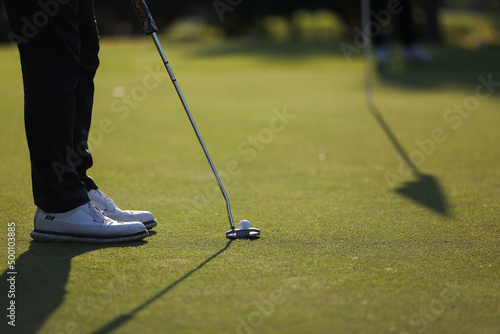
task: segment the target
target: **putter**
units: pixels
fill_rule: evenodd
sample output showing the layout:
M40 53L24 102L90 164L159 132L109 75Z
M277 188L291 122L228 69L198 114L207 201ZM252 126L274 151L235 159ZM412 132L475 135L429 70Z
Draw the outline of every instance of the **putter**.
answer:
M226 232L226 237L230 239L251 238L256 238L260 236L260 230L256 228L251 227L239 228L235 228L231 211L230 202L222 183L206 147L203 141L193 118L181 91L173 72L159 41L157 34L158 30L146 3L145 0L131 0L135 10L146 34L151 36L161 57L165 67L173 84L194 131L208 161L224 198L226 203L227 212L231 228L232 229Z

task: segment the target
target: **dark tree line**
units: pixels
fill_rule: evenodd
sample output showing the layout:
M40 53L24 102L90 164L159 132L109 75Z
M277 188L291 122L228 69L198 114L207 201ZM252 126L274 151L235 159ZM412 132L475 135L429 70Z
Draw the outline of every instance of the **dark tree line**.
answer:
M188 17L195 17L203 19L207 24L215 26L222 30L226 36L241 36L255 30L266 16L279 16L289 20L297 10L315 11L320 10L327 10L336 14L348 27L347 31L352 31L352 26L359 25L360 17L360 8L359 0L274 0L187 0L177 1L155 0L147 0L148 5L159 28L163 31L176 20ZM141 29L129 0L95 0L96 14L101 35L120 34L137 34L142 33ZM426 13L427 25L420 27L422 33L429 39L439 40L439 29L436 12L440 3L468 6L477 6L481 2L482 8L489 9L498 8L500 0L413 0L412 4ZM3 0L0 0L0 40L6 40L9 31L4 11ZM60 1L58 0L29 0L33 1Z
M360 3L356 0L339 0L335 1L317 0L294 0L280 1L258 0L186 0L174 2L169 2L162 0L148 0L147 2L159 28L164 29L177 20L184 17L196 17L204 19L206 23L217 27L224 31L226 36L240 36L245 35L255 30L266 16L279 16L291 21L293 14L299 10L313 11L322 10L328 10L338 15L348 28L359 24L360 18ZM137 20L128 0L96 1L96 14L99 21L101 33L106 34L121 32L141 33ZM439 40L439 28L437 22L437 10L440 0L415 0L411 2L427 13L428 23L423 33L432 39Z
M159 28L163 29L178 19L185 17L198 17L204 19L208 24L216 26L223 30L227 36L237 36L244 35L256 27L263 18L270 15L288 18L298 9L311 10L327 9L335 12L348 23L350 14L355 11L357 1L341 0L336 1L314 0L305 1L301 0L276 1L256 0L187 0L172 2L161 0L148 0L147 3ZM136 18L129 0L108 0L106 1L95 1L96 13L99 23L100 29L103 34L113 33L116 27L130 26L134 33L140 33L140 28L136 23Z
M228 37L245 35L255 30L266 16L280 16L292 22L292 15L299 10L313 11L322 10L327 10L336 14L344 23L348 27L347 31L353 31L352 26L360 26L360 0L338 0L334 1L318 0L294 0L280 1L258 0L186 0L174 2L169 2L162 0L148 0L147 2L159 28L163 30L178 19L188 17L196 17L204 19L206 23L220 28ZM96 1L96 12L102 34L107 34L119 32L141 33L140 27L128 0ZM412 4L427 14L427 24L420 27L423 37L436 42L440 42L440 31L437 16L437 11L441 0L413 0ZM409 0L401 0L402 3Z

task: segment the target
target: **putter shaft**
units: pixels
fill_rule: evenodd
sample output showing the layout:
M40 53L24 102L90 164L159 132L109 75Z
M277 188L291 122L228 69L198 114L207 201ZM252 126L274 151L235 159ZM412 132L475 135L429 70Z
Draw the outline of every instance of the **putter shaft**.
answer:
M193 129L203 150L225 200L226 204L229 221L232 229L234 232L235 228L232 216L229 199L223 186L219 176L199 132L189 109L165 54L162 48L156 32L158 31L157 27L147 5L145 0L131 0L132 4L145 31L146 35L151 35L153 40L160 55L171 80L180 99L186 113L189 119Z
M235 226L233 221L229 199L214 165L206 147L203 141L187 104L181 91L177 81L164 52L162 48L156 32L152 32L151 35L161 57L167 71L178 95L180 99L184 109L188 117L194 131L200 144L209 163L213 173L215 177L225 200L229 220L231 228L234 232Z

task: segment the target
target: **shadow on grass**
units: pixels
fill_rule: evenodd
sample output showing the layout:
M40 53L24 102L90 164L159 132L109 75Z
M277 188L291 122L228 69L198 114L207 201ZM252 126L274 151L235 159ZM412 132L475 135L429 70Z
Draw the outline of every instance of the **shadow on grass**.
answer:
M401 187L395 189L395 192L411 200L444 216L448 216L448 207L445 195L437 179L431 175L418 174L417 180L404 183Z
M470 50L458 48L435 47L430 50L434 60L431 64L406 64L397 61L390 65L377 67L376 72L379 81L385 85L402 88L425 90L438 90L454 88L465 90L473 93L478 83L477 78L480 74L484 76L493 73L495 79L500 75L498 61L500 55L500 47L494 47ZM270 60L283 59L289 60L298 59L305 59L320 56L332 56L332 62L344 61L347 69L352 60L360 60L362 48L356 47L353 41L321 42L289 41L277 42L270 40L263 40L247 38L239 40L228 40L223 43L205 46L196 50L195 54L204 57L229 57L241 55L263 57ZM345 54L341 47L342 43L350 44L357 52L351 50ZM333 71L332 76L337 75ZM352 71L356 71L355 66Z
M82 254L100 249L114 247L136 247L148 243L144 241L119 244L89 244L67 243L45 243L32 241L27 252L20 255L15 264L15 300L16 312L15 333L37 333L54 311L58 310L63 301L66 293L66 286L70 272L72 259ZM8 293L7 279L11 277L8 270L0 276L0 291ZM8 306L4 304L4 311Z
M229 240L225 246L220 250L207 259L203 262L180 278L175 281L134 309L128 313L121 316L113 320L99 329L93 332L93 334L104 334L109 333L124 325L128 321L133 319L136 314L147 307L151 304L156 300L163 296L175 287L204 266L211 261L227 250L233 241L234 240Z
M404 162L413 176L417 176L417 180L409 182L405 182L401 187L396 189L395 192L425 207L447 217L448 213L447 203L444 192L442 191L438 181L434 176L423 174L419 171L397 139L392 130L380 113L374 101L373 58L373 53L372 46L370 45L364 49L365 81L365 100L367 108L385 134L388 138L398 154ZM383 76L386 66L379 65L376 72L379 76ZM403 74L402 78L411 77ZM415 83L420 83L420 80L416 80ZM428 85L430 83L425 83L424 87Z
M437 90L454 88L466 90L473 94L479 82L477 77L481 76L486 77L491 73L496 78L499 74L497 60L500 55L500 48L480 49L473 50L459 49L449 49L441 48L433 50L434 62L427 64L405 64L401 62L396 62L389 65L381 65L377 66L376 73L380 82L386 85L401 88L424 90Z
M326 55L344 57L338 43L308 42L292 41L276 42L271 40L261 39L254 39L248 38L239 40L228 40L222 44L218 44L214 46L209 46L197 51L197 54L203 57L218 57L242 55L249 56L259 56L273 58L285 58L289 59L298 58L305 58L311 56Z
M394 190L395 192L419 204L444 216L448 216L448 207L446 197L437 179L431 175L422 174L412 162L409 158L406 152L399 142L386 122L374 104L370 104L368 108L373 116L388 138L400 156L417 179L413 181L406 182L400 187Z

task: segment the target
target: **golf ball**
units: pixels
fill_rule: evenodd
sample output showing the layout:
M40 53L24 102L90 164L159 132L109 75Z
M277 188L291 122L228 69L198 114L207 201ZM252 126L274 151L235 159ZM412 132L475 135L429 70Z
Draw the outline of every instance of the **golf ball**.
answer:
M237 228L240 229L248 229L252 227L252 225L250 221L246 220L242 220L238 223Z

